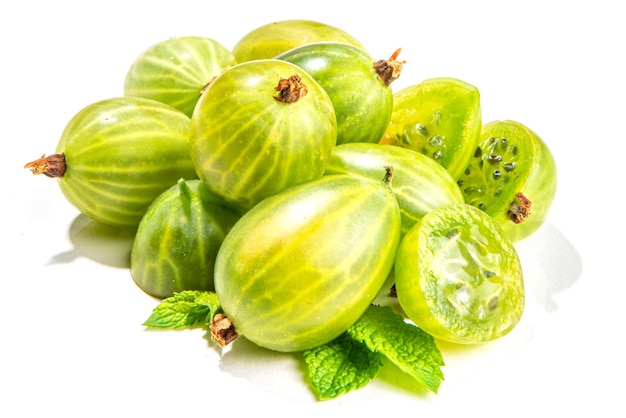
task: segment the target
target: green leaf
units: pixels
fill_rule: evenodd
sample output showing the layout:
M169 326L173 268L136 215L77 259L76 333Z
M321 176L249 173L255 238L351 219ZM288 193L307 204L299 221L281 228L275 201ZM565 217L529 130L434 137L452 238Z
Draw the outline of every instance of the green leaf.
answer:
M382 364L382 355L371 351L364 345L354 340L348 335L344 334L327 344L304 352L304 358L308 368L310 384L315 394L319 400L331 399L355 389L363 387L375 376Z
M174 329L185 328L200 324L204 325L208 325L217 311L221 308L217 295L213 292L193 291L182 291L162 300L160 304L156 306L149 318L142 325L153 328Z
M436 394L443 378L441 367L444 363L441 353L436 345L433 337L415 325L405 322L403 317L397 314L388 306L371 306L347 332L355 340L363 343L371 350L382 354L404 371L426 385L432 392Z

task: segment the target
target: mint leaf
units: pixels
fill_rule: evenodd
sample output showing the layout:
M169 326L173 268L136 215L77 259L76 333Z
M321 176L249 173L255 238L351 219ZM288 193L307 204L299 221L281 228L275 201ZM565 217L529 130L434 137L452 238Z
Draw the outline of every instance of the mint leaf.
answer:
M365 345L354 340L345 333L329 343L304 352L304 358L307 365L310 384L315 394L319 400L331 399L355 389L363 387L375 376L382 364L382 355L369 350Z
M182 291L162 300L160 304L155 307L150 316L142 325L153 328L176 329L190 327L198 324L209 325L214 315L221 307L217 296L214 292L192 291Z
M444 363L441 353L436 345L433 337L416 326L404 321L403 317L397 314L388 306L370 306L357 322L346 331L355 340L363 343L371 350L382 354L404 371L426 385L432 392L436 394L443 378L441 367Z

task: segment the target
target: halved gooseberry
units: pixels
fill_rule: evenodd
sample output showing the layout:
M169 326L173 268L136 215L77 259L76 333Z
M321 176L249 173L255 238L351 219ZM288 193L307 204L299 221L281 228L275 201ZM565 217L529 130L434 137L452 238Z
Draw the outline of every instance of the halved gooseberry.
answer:
M457 181L467 202L490 214L504 230L509 239L516 242L530 235L542 225L546 218L556 192L557 173L555 160L546 143L530 129L518 122L508 120L491 122L483 126L480 140L468 165Z
M397 252L395 267L395 288L399 303L408 318L425 331L439 339L455 343L477 343L489 341L506 335L516 326L522 315L525 299L523 276L519 257L511 242L491 217L473 206L466 204L455 204L436 209L425 215L404 237Z
M416 150L432 158L447 169L455 180L461 175L473 153L479 137L482 123L479 91L476 87L464 81L453 78L432 78L402 89L394 94L393 112L382 142Z

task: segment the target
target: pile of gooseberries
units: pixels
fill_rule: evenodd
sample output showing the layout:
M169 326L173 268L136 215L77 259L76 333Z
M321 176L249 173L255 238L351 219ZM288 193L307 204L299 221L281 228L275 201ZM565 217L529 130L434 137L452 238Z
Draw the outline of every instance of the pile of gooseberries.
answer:
M388 58L372 57L363 44L341 29L318 22L291 20L272 23L252 30L230 50L213 39L197 36L173 38L148 47L129 67L121 95L87 105L69 121L53 153L26 164L34 173L56 178L65 197L82 213L100 224L137 228L129 263L132 278L145 293L163 300L185 291L215 292L220 302L220 319L228 318L228 329L267 349L290 352L309 350L332 341L353 325L382 293L405 319L439 340L463 344L481 343L505 336L520 322L524 307L524 280L515 243L533 234L545 221L556 190L556 164L546 143L525 125L511 120L482 122L479 89L457 78L435 78L421 81L394 93L392 83L402 75L401 50L394 50ZM233 342L216 339L222 346Z

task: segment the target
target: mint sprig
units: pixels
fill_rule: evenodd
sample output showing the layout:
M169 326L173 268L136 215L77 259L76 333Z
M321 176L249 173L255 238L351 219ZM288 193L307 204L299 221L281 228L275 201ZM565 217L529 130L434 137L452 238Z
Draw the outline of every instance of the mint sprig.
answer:
M309 380L314 392L319 399L328 399L364 386L373 378L381 365L381 358L384 356L408 374L424 384L430 390L436 394L443 378L441 367L444 363L441 353L436 345L433 337L414 325L406 322L388 306L370 306L357 322L338 338L328 344L303 353L308 367ZM358 354L349 355L351 350Z
M335 398L340 395L365 386L377 373L382 364L382 355L369 349L363 344L352 338L345 333L329 343L304 352L304 358L308 368L310 385L318 399L322 400Z
M172 329L188 328L198 325L206 326L210 325L214 316L221 308L218 297L214 292L192 291L182 291L162 300L154 309L149 318L145 321L143 325L151 328Z
M442 355L435 342L433 337L415 325L405 322L403 317L397 314L388 306L371 306L354 325L346 331L354 339L363 343L372 351L380 352L400 368L416 379L425 384L427 388L436 394L444 377L441 367L445 365Z
M365 386L374 378L383 364L383 358L386 358L420 382L436 394L443 379L441 368L444 364L441 353L435 343L434 338L416 326L405 321L403 316L396 314L390 306L378 306L372 305L365 312L347 331L329 343L303 352L310 386L319 400L332 399ZM204 327L210 330L212 339L222 348L237 338L237 333L229 319L222 315L219 300L216 293L201 291L183 291L163 300L156 306L144 325L151 328L172 329L191 328L197 326Z

